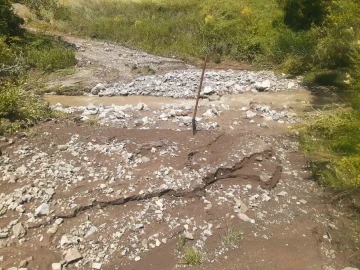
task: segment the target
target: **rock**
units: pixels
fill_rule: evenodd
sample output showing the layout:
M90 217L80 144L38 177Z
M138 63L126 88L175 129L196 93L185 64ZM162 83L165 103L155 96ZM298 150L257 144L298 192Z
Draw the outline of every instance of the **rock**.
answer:
M277 113L273 115L272 118L274 121L278 121L280 119L280 115Z
M300 202L300 203L304 205L307 204L307 201L303 199L302 199L298 201Z
M281 197L286 196L287 196L288 193L286 191L282 191L278 193L277 196L283 196Z
M142 157L141 159L143 163L146 163L150 161L150 158L146 157Z
M358 268L348 267L345 268L341 270L360 270Z
M68 264L76 262L82 259L83 258L79 251L76 248L72 248L68 250L65 255L65 259Z
M91 226L91 227L85 235L84 238L87 238L94 234L97 230L98 231L97 227L93 226Z
M257 155L256 160L260 162L263 161L263 157L262 156L258 156Z
M256 82L254 85L255 89L259 91L263 91L266 90L271 87L271 83L270 80L266 80L262 82Z
M138 111L142 111L144 109L145 105L142 103L138 103L140 104L137 104L136 108Z
M189 232L185 232L184 237L185 235L185 238L190 240L194 240L194 238L193 234Z
M58 145L57 148L59 151L66 151L68 148L68 146L66 145Z
M92 269L95 269L100 270L102 266L102 264L100 263L93 263L92 265Z
M36 208L35 212L35 216L45 216L49 214L50 210L49 205L45 203L41 204L38 208Z
M52 263L52 270L62 270L62 265L59 263Z
M17 223L17 224L13 226L12 230L14 237L19 238L19 239L24 237L26 235L26 231L22 224L23 223Z
M241 213L238 213L238 217L243 221L245 222L249 222L253 224L255 223L255 220L250 218L245 214Z
M61 238L60 243L60 245L62 248L71 243L67 236L65 235L64 234Z
M59 218L55 220L55 224L58 225L60 225L65 221L61 218Z
M208 86L205 86L203 92L204 94L209 95L215 93L215 92L212 87Z
M25 268L27 266L28 262L27 260L22 260L21 262L20 260L19 267L20 268Z
M204 235L207 236L212 236L212 232L211 231L207 229L207 230L204 231Z
M140 261L141 260L140 256L136 256L134 259L134 261Z
M0 234L0 239L4 239L8 237L9 233L7 232L3 232L1 233Z
M135 228L137 229L141 229L145 227L144 226L143 224L135 224Z
M258 114L256 112L248 111L246 113L246 117L248 118L252 118L256 116Z

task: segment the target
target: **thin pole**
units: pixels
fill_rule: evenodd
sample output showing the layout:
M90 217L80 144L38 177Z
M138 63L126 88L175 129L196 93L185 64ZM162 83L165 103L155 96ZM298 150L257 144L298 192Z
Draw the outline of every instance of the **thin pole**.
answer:
M199 100L202 87L203 83L206 66L208 60L208 56L206 55L203 65L202 72L201 76L200 83L197 95L195 107L192 120L193 134L194 135L195 135L197 131L196 122L196 117Z

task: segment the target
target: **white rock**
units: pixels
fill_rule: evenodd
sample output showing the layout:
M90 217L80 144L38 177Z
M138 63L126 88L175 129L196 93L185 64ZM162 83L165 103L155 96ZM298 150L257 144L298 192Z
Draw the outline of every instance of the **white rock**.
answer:
M52 270L62 270L62 265L59 263L52 263Z
M245 222L249 222L253 224L255 223L255 220L250 218L245 214L241 213L238 213L238 217L243 221Z
M134 259L134 261L140 261L141 260L140 256L136 256Z
M90 237L92 235L97 231L98 231L97 227L93 226L91 226L91 227L85 235L84 238Z
M45 203L41 204L38 208L36 208L35 212L35 216L44 216L49 214L50 210L49 205Z
M300 202L300 203L304 205L307 204L307 201L303 199L302 199L298 201Z
M102 266L102 264L100 263L93 263L92 265L92 269L95 269L100 270Z
M185 232L184 237L185 235L185 238L190 240L194 240L194 238L193 234L189 232Z
M252 118L256 116L258 114L256 112L248 111L246 111L246 117L248 118Z

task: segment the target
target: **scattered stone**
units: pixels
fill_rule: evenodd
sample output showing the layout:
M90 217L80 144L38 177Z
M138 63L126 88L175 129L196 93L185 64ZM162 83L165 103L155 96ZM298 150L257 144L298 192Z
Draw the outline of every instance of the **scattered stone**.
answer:
M141 260L140 256L136 256L134 259L134 261L140 261Z

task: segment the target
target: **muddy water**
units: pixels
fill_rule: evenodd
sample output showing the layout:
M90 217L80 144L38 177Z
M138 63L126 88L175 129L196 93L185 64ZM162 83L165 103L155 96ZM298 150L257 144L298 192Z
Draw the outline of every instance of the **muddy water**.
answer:
M232 109L240 108L244 106L248 106L250 102L255 102L261 104L267 104L272 106L270 107L281 107L285 104L294 108L299 111L306 111L315 107L321 107L322 105L331 103L332 101L325 97L316 97L306 90L297 90L299 91L273 93L269 92L259 93L256 94L250 93L222 96L220 100L211 102L217 104L228 104ZM116 105L120 106L127 105L136 105L139 103L143 103L153 109L157 109L166 104L183 105L193 106L195 103L195 99L178 99L166 97L144 96L119 96L109 97L87 96L72 96L50 95L45 95L44 99L52 105L59 103L65 106L86 106L90 104L107 106ZM210 102L206 99L200 99L200 106L208 106Z
M168 104L183 105L193 105L195 100L185 99L177 99L165 97L143 96L125 96L127 97L119 96L109 97L87 96L72 96L50 95L45 95L44 99L52 105L59 103L65 106L86 106L90 104L97 105L101 105L108 106L115 105L119 106L128 105L136 105L139 103L143 103L147 105L151 108L159 108L164 105Z

